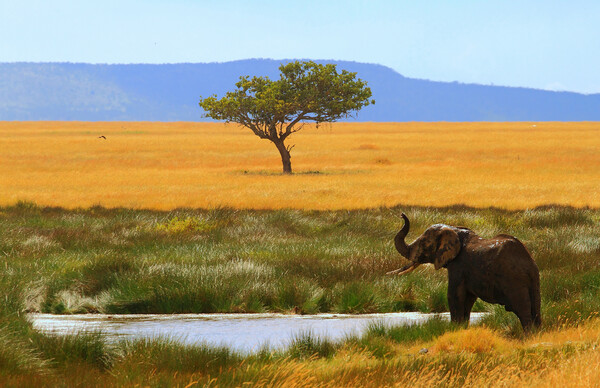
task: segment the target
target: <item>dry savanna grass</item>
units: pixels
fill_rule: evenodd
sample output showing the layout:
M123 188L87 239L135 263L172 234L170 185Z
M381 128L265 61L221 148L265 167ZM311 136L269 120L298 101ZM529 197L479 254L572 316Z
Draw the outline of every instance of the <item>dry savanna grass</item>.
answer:
M401 344L388 344L389 354L379 359L366 352L340 352L331 359L296 362L296 372L282 381L283 385L297 386L366 387L395 386L428 387L585 387L599 386L600 370L589 366L600 362L600 353L597 349L600 333L597 320L569 330L557 330L534 336L524 341L504 338L497 332L480 326L446 334L428 343L421 342L408 346ZM297 384L299 375L303 375L309 384Z
M600 337L599 322L596 318L571 329L561 329L544 332L522 340L504 338L500 333L485 327L476 327L447 333L429 342L419 342L407 345L386 342L387 354L378 357L368 350L345 346L331 358L311 358L304 360L291 360L277 365L278 377L264 381L263 385L240 378L236 383L263 386L275 385L297 387L313 386L326 387L378 387L387 386L436 387L585 387L599 386L600 370L590 365L597 365L600 360L600 353L597 349ZM229 376L225 375L215 378L215 386L219 386L220 378ZM252 369L249 365L246 372Z
M109 371L75 359L64 361L65 367L54 373L23 373L3 375L6 386L102 386L106 387L137 386L189 386L221 387L238 386L261 387L539 387L597 387L600 376L599 361L600 320L591 319L574 327L545 331L524 339L505 338L499 331L480 326L448 332L430 341L400 343L383 338L362 346L350 340L340 345L334 355L326 356L316 354L298 357L285 353L242 356L223 350L198 347L187 347L167 341L144 341L120 345L120 350L110 354ZM385 349L385 353L377 352L378 347Z
M293 176L281 176L281 162L276 149L270 142L259 139L248 130L233 124L212 123L88 122L0 122L0 205L8 205L20 200L34 201L39 204L71 208L93 206L168 209L179 207L203 207L333 209L391 206L397 204L435 206L462 204L478 207L494 206L511 209L522 209L550 203L578 206L600 207L600 124L590 122L566 123L338 123L317 127L309 126L287 140L295 146L292 153Z

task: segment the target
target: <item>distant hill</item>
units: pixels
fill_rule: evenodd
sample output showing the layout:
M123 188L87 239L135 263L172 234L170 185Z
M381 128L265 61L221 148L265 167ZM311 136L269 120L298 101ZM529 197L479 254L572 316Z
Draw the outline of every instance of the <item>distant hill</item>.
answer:
M153 65L149 64L114 65L59 63L0 63L0 120L162 121L203 121L202 112L198 105L199 96L222 95L233 88L240 75L267 75L273 78L278 78L278 66L285 61L252 59L222 63L176 64ZM437 82L407 78L389 68L380 65L339 61L330 61L338 64L338 68L357 72L359 77L367 81L372 90L376 104L362 109L355 120L364 121L600 121L600 94L589 95L567 92L557 92L520 88Z

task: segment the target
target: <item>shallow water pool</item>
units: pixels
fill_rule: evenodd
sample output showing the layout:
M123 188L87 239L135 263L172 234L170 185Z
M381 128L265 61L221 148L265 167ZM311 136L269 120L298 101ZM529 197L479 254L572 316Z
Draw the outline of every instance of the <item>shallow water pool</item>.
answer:
M349 335L362 334L371 322L382 322L387 325L408 325L423 322L437 315L449 320L449 314L427 314L411 312L397 313L352 315L341 314L296 315L276 314L182 314L162 315L158 314L144 315L113 315L95 314L71 315L30 314L34 328L43 332L61 335L80 332L101 332L108 341L137 338L168 337L187 344L207 343L213 345L224 345L241 352L254 352L265 346L275 349L286 347L299 334L309 332L316 336L333 340L339 340ZM484 313L471 313L471 323L480 320Z

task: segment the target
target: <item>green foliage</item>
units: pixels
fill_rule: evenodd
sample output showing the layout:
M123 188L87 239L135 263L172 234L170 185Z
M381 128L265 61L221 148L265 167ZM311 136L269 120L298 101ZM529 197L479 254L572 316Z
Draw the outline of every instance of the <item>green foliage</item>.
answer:
M320 64L310 61L303 62L295 61L280 66L280 80L273 81L266 77L256 77L242 76L236 85L237 89L219 100L214 96L200 100L200 106L205 110L208 117L229 122L236 122L257 130L256 134L266 139L274 135L269 132L270 126L275 124L296 123L300 121L331 122L339 119L351 111L359 109L374 102L369 100L371 92L364 81L355 78L357 74L343 70L338 73L335 64ZM278 134L284 135L285 131Z

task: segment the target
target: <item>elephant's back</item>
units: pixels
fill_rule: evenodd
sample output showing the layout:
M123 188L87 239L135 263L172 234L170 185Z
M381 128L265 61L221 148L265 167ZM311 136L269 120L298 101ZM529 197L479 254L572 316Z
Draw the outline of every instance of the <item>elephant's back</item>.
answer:
M502 234L490 240L495 246L491 263L497 273L505 274L512 279L524 278L521 280L529 282L539 279L539 271L537 266L531 255L523 243L513 236Z

